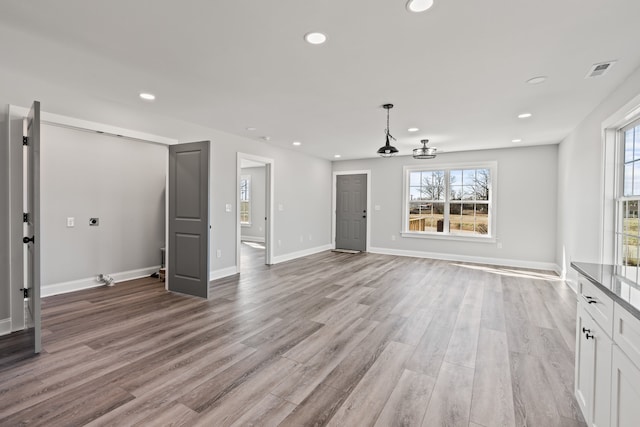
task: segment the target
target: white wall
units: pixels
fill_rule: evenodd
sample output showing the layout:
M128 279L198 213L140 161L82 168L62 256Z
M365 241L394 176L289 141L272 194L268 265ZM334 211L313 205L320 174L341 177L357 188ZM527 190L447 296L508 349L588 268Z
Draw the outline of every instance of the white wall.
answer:
M261 142L209 130L202 133L213 141L211 175L212 198L211 202L212 218L212 239L211 264L214 278L224 273L229 273L236 268L236 244L238 212L236 201L238 190L236 179L237 152L273 159L272 176L274 183L274 203L273 258L276 263L289 258L330 248L331 213L331 162L302 154L294 150L282 149ZM225 212L225 204L232 204L233 208L232 212ZM221 250L222 257L216 258L217 249Z
M415 160L408 156L351 161L334 162L333 171L362 170L371 169L371 206L380 205L380 211L372 210L369 216L371 223L371 251L423 256L435 256L447 259L472 260L482 262L550 269L555 267L557 145L438 154L435 160ZM495 197L496 242L492 243L404 237L400 235L402 223L403 166L425 164L429 166L481 161L497 161L497 183ZM502 248L498 248L498 242L502 244Z
M557 255L557 263L566 269L567 278L574 282L578 274L569 267L571 261L586 262L602 262L601 250L603 243L603 198L602 189L604 180L602 124L618 113L627 103L640 94L640 69L637 69L624 83L611 94L591 113L583 121L560 145L558 165L558 207L557 220L558 226ZM611 230L611 223L606 227Z
M246 175L250 176L250 224L241 226L241 236L243 240L260 241L264 241L265 235L265 198L266 194L265 185L265 166L260 167L241 168L241 175Z
M80 280L96 283L93 279L99 273L126 277L146 275L156 270L161 262L160 248L164 246L165 214L165 189L168 146L43 124L41 128L41 218L42 284L43 294L47 296L49 287ZM99 217L99 226L89 226L90 217ZM69 216L75 219L75 227L66 227Z

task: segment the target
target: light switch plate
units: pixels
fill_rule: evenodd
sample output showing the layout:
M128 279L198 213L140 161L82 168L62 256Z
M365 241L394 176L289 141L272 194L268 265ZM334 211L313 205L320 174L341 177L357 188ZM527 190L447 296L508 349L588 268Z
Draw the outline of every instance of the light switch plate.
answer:
M75 218L73 217L67 217L67 227L70 228L75 226Z
M225 207L225 211L227 212L231 212L232 208L232 205L230 204L226 204Z

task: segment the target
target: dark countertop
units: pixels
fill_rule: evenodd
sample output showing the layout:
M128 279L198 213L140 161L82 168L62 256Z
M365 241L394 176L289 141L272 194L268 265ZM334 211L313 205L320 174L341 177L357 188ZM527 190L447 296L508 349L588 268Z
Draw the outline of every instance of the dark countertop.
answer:
M603 264L576 262L571 262L571 267L608 295L621 306L628 310L631 314L640 320L640 285L622 275L626 267ZM633 270L635 273L635 266Z

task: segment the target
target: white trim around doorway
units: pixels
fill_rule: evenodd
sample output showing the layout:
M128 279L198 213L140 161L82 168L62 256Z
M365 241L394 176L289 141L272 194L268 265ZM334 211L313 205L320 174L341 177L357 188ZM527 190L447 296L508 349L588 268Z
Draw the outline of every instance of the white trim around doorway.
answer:
M269 265L273 264L273 243L275 239L274 234L274 183L275 163L274 159L254 155L245 153L237 152L236 208L237 206L236 225L237 230L236 237L236 273L240 273L241 267L241 228L239 212L240 202L240 185L242 164L242 160L248 160L259 163L264 164L267 169L265 175L267 191L265 199L265 211L267 219L265 225L265 245L267 249L265 256L265 264Z

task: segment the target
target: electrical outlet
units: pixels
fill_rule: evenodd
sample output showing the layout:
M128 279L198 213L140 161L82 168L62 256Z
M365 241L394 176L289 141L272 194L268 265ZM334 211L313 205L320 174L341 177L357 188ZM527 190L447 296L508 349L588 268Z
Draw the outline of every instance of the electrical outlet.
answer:
M217 258L221 258L222 256L222 252L219 248L216 252L216 254Z
M225 211L227 212L231 212L232 210L232 205L230 204L226 204L225 207Z
M375 205L374 209L375 211L379 211L381 210L381 206L379 205Z
M497 248L500 249L502 249L502 242L498 242L497 244Z
M67 220L67 227L70 228L75 226L75 218L73 217L68 217Z
M396 240L396 235L391 235L391 240L394 241Z
M310 241L312 241L312 236L313 235L309 234L308 239Z

